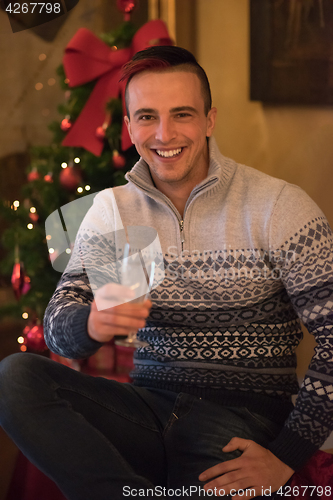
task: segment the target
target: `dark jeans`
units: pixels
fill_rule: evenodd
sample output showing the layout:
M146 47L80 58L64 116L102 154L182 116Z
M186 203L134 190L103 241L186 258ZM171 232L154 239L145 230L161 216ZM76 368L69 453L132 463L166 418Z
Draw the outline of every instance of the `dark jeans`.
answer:
M235 436L251 439L264 446L276 436L280 429L279 425L249 411L245 408L229 408L183 393L143 388L110 380L85 375L38 355L22 353L9 356L0 363L0 424L30 461L56 482L66 497L71 500L114 500L145 496L149 498L168 498L179 498L204 498L204 493L199 494L199 488L204 485L197 479L200 473L218 463L238 456L239 452L227 454L222 452L222 448Z

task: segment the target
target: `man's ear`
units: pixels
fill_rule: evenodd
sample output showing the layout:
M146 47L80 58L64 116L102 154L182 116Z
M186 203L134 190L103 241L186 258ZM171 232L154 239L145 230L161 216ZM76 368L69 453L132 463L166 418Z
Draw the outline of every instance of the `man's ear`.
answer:
M210 137L212 134L215 127L217 112L217 108L214 107L210 109L207 115L207 122L206 137Z
M126 114L124 117L124 121L127 127L128 132L131 140L132 144L134 144L133 138L132 137L131 124L130 120Z

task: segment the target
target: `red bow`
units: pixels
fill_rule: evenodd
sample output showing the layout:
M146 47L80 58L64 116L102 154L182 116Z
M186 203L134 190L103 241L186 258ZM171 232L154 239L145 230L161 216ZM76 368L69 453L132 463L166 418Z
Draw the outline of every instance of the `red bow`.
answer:
M124 83L119 82L122 66L131 59L135 53L152 45L172 45L166 26L162 20L155 20L147 23L139 29L133 38L131 47L118 50L113 50L86 28L80 28L66 47L63 62L66 75L69 80L69 86L74 87L98 79L96 84L84 108L63 141L61 145L73 147L82 147L100 157L104 146L103 141L96 134L96 129L104 123L106 116L105 105L110 98L117 98L122 93L124 107ZM122 150L126 150L132 145L125 125L123 122L122 135Z

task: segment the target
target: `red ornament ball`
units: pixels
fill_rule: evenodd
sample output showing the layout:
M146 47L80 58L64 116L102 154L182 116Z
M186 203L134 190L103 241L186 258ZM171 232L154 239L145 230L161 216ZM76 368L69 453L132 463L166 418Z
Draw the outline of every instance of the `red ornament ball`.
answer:
M42 352L48 349L44 339L43 329L43 325L35 325L35 326L31 328L28 332L26 336L26 341L25 343L27 347L39 352Z
M40 216L36 213L29 213L29 217L32 222L35 223L38 221L39 217Z
M49 183L53 183L53 181L52 174L46 174L44 177L44 181Z
M32 326L28 325L24 327L23 331L23 335L26 336L30 330L32 328L30 327Z
M96 136L100 139L104 139L106 134L105 133L105 128L103 126L99 126L96 130Z
M126 14L128 14L132 12L137 5L137 0L117 0L117 8L122 12Z
M27 275L24 268L23 263L19 262L15 262L13 268L11 279L11 282L14 294L17 300L18 300L30 290L31 286L30 284L31 280Z
M81 174L79 168L69 166L67 167L61 171L59 178L61 186L67 190L72 191L74 191L79 185L82 181L82 179Z
M119 169L123 168L125 166L126 162L126 160L124 156L120 154L116 151L115 152L114 150L112 159L114 168Z
M35 167L27 176L28 183L39 179L40 176L39 173Z
M65 132L69 131L72 126L72 124L69 118L64 118L61 123L60 128Z

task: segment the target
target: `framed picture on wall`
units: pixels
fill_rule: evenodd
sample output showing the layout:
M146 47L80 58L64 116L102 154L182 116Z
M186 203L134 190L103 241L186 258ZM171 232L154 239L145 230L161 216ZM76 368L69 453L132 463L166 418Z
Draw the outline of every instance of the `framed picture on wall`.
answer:
M258 100L269 103L286 104L333 105L333 0L250 0L250 100Z

